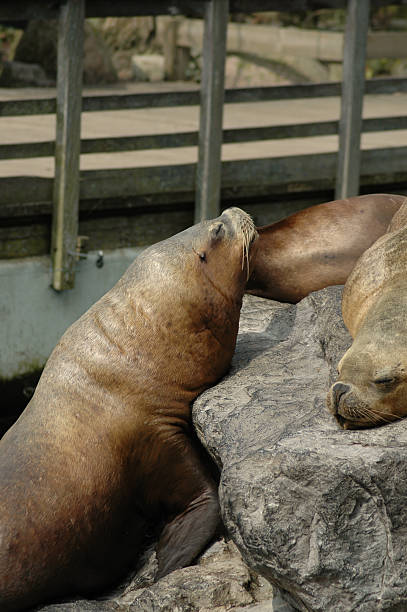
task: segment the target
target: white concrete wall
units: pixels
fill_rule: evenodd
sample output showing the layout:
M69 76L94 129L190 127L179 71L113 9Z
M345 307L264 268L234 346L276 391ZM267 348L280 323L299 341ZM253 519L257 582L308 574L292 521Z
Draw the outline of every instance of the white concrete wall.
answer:
M104 267L96 268L96 253L89 253L88 259L78 262L75 288L58 294L50 287L50 257L40 257L0 261L0 379L8 379L41 368L64 331L73 322L107 291L111 288L142 249L121 249L104 253Z

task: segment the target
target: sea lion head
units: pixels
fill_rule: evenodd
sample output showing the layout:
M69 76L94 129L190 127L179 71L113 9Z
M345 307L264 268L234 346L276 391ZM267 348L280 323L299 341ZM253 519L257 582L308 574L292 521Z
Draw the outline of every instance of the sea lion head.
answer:
M205 275L215 283L221 282L223 287L236 286L241 287L245 285L250 273L250 262L253 255L253 245L258 237L256 229L250 216L236 206L227 209L216 219L209 221L205 221L192 228L199 228L198 232L190 238L192 251L196 256L198 262ZM234 263L238 263L237 267Z
M327 405L330 412L334 415L340 426L346 429L357 429L382 425L399 419L407 415L407 351L400 346L396 338L389 338L378 344L373 337L370 341L357 338L338 364L338 379L331 387L327 396Z
M145 335L145 342L153 348L153 359L143 357L144 368L151 361L169 378L176 376L193 380L187 383L195 388L211 385L228 368L235 346L241 306L251 259L258 233L250 216L238 208L229 208L215 219L201 222L161 242L154 244L139 255L119 282L109 300L115 299L115 317L120 313L120 320L126 320L126 346L123 350L132 352L132 328L137 329L138 342Z
M187 295L188 291L192 297L194 285L198 288L209 285L227 299L241 299L248 276L251 260L258 235L251 217L239 208L233 207L227 209L218 217L212 220L203 221L149 248L135 261L134 270L137 275L143 274L145 283L159 285L162 290L171 286L171 299L174 298L174 284L177 288L176 293L183 293L185 302L189 301ZM166 296L162 294L162 301Z

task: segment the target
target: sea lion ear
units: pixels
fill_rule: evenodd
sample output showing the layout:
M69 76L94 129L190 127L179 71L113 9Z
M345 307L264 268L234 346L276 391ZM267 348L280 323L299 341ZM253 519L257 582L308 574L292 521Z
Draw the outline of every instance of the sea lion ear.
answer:
M217 222L211 227L210 232L210 236L212 240L217 240L221 238L225 235L225 227L223 223L221 222Z

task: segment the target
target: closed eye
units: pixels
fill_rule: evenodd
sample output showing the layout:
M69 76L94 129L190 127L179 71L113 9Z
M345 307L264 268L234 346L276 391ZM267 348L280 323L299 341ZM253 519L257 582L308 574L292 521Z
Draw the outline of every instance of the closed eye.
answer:
M387 376L382 376L377 378L373 381L375 385L379 386L388 387L393 386L396 382L397 384L397 380L395 377Z

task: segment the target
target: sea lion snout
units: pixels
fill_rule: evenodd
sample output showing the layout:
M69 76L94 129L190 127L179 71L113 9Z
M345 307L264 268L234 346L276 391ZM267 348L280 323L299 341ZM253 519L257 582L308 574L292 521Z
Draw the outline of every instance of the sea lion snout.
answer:
M351 387L350 385L339 381L339 382L334 383L332 387L332 392L334 403L333 401L333 406L335 410L335 412L337 412L341 397L350 391Z
M340 407L344 402L340 399L348 395L352 388L350 384L345 383L338 381L333 384L330 389L327 395L327 405L330 412L336 417L338 416Z
M338 381L331 386L327 396L327 405L329 410L334 416L341 427L348 428L349 424L348 421L358 420L362 402L357 391L352 384L345 383L341 381Z

